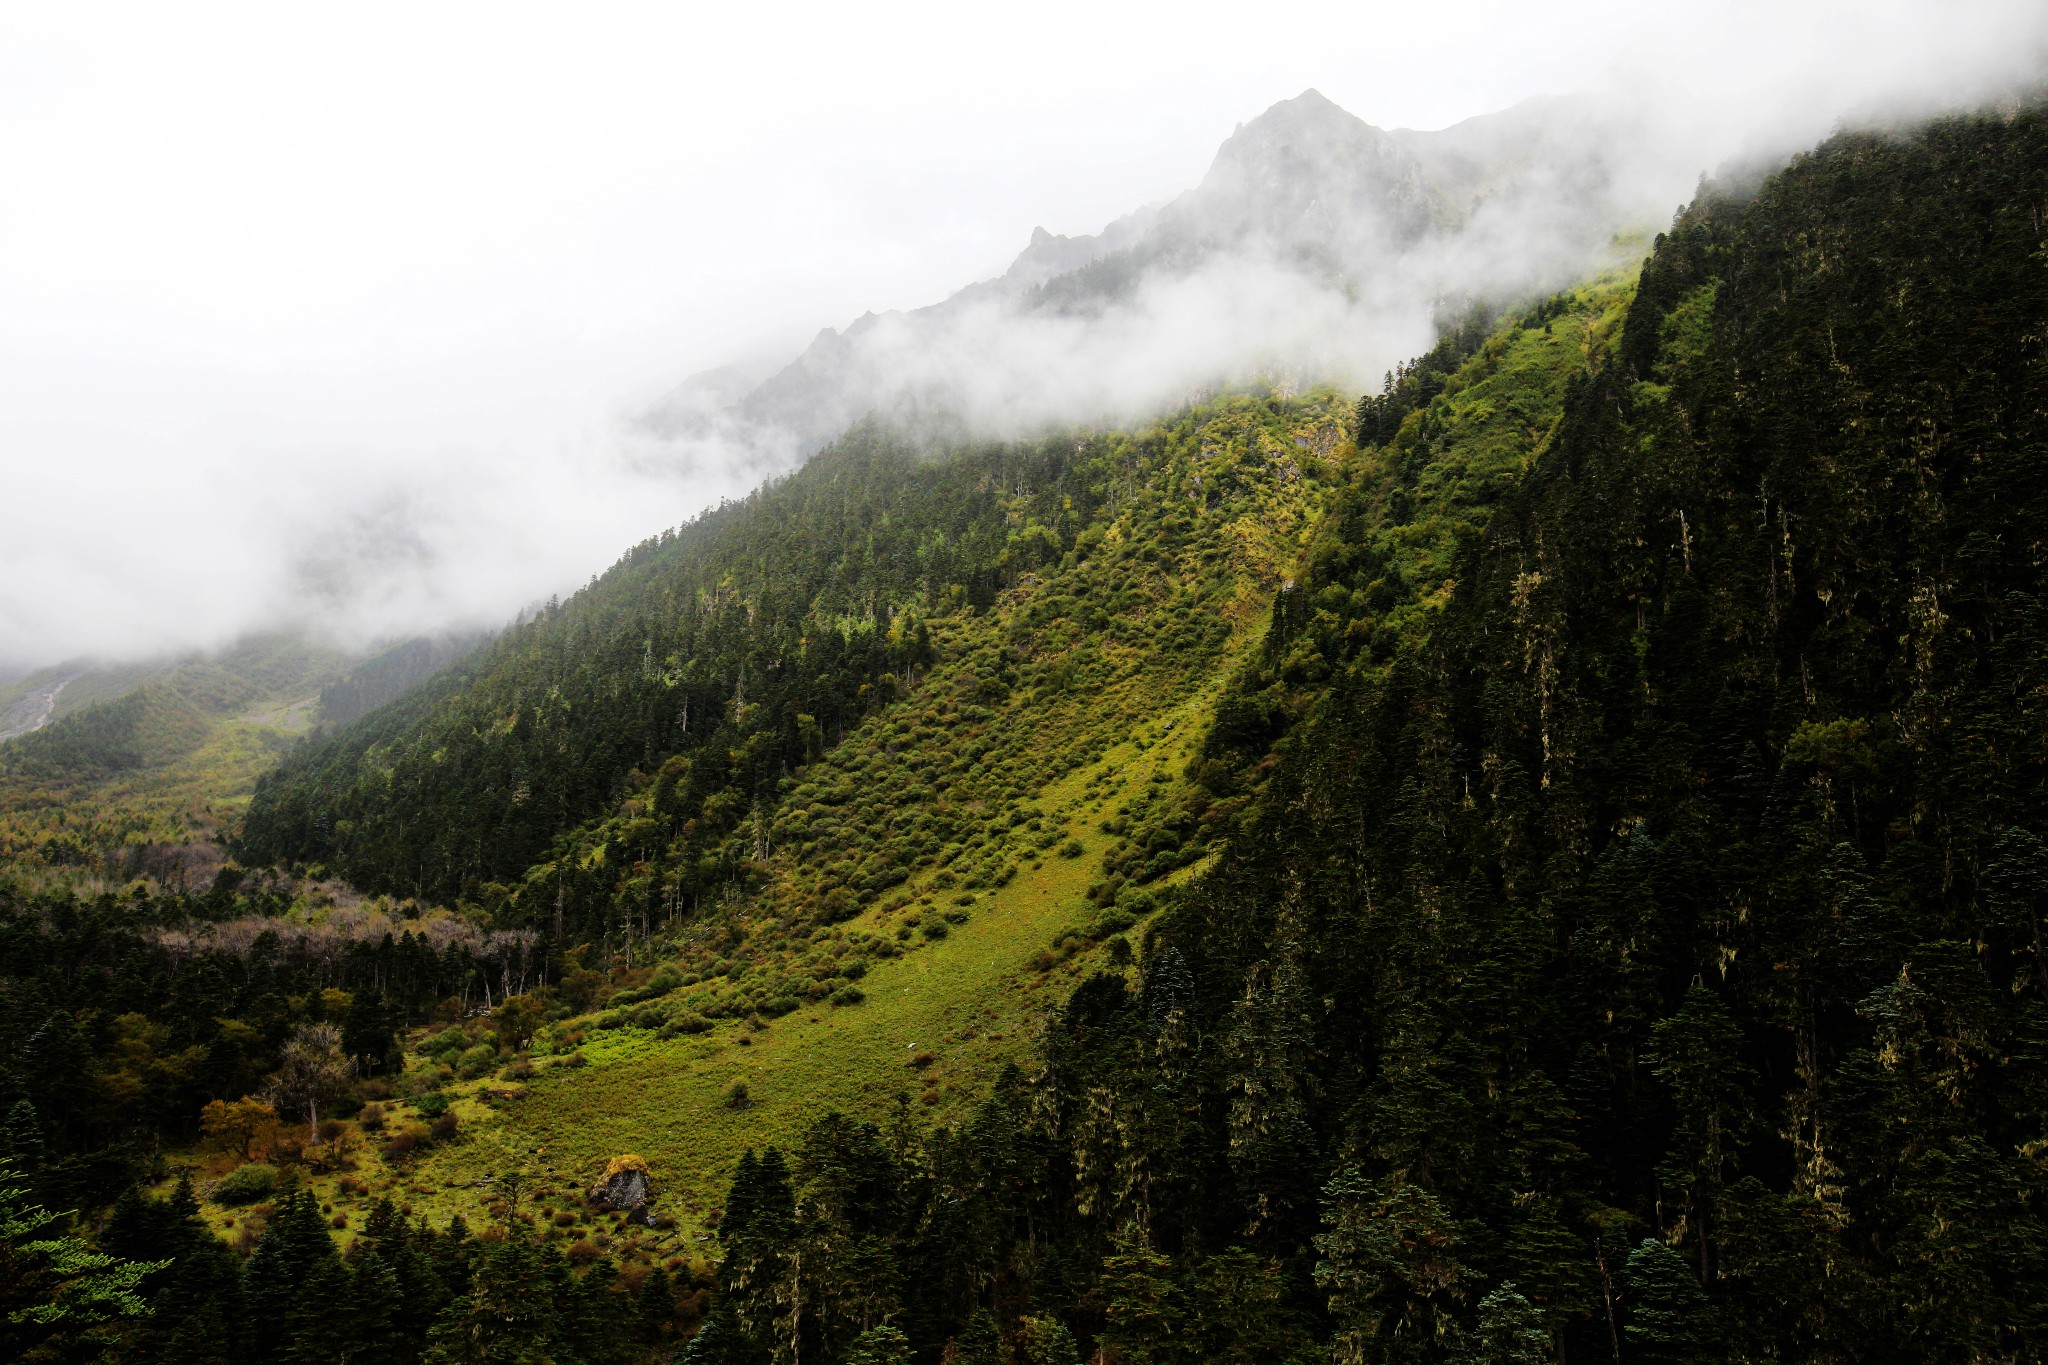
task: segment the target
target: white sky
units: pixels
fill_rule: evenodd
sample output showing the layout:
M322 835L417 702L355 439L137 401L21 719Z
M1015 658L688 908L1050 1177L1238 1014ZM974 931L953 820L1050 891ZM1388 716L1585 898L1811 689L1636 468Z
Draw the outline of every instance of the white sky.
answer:
M0 3L0 666L217 642L301 606L308 560L331 560L342 622L359 633L499 618L606 565L626 545L745 485L754 474L638 475L621 459L616 420L692 371L732 359L782 356L865 310L919 306L1004 267L1036 225L1075 234L1193 185L1232 126L1311 85L1373 124L1432 127L1619 73L1699 112L1762 108L1806 138L1847 106L1904 90L1947 89L2039 58L2043 7L1990 0L1931 3L1360 3L660 5ZM351 565L403 567L364 588Z

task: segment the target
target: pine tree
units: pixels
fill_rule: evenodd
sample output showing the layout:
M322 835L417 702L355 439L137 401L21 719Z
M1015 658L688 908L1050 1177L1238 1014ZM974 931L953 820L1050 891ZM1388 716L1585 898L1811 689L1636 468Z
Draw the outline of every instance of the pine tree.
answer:
M1662 1241L1647 1237L1629 1254L1622 1277L1630 1307L1624 1333L1632 1359L1651 1365L1691 1365L1717 1357L1712 1305L1681 1257Z
M31 1203L10 1161L0 1158L0 1359L22 1359L32 1350L58 1350L79 1347L103 1324L146 1316L150 1308L137 1290L145 1277L166 1267L164 1262L132 1262L90 1249L82 1240L55 1232L61 1217Z
M502 1241L487 1244L475 1265L470 1294L452 1303L432 1332L424 1361L429 1365L566 1365L571 1358L560 1341L558 1307L539 1248L530 1238L516 1233Z
M1337 1331L1332 1346L1339 1365L1359 1365L1372 1360L1422 1360L1455 1330L1454 1311L1470 1273L1457 1257L1458 1239L1440 1201L1431 1193L1404 1180L1372 1181L1350 1166L1331 1181L1326 1193L1325 1231L1314 1240L1321 1258L1315 1266L1316 1284L1325 1291Z
M893 1326L881 1325L869 1329L858 1336L844 1357L844 1365L908 1365L912 1358L909 1341L903 1332Z
M27 1097L16 1100L9 1110L1 1139L6 1148L0 1155L10 1157L16 1169L23 1173L33 1173L41 1167L45 1153L44 1133L35 1106Z
M347 1282L338 1318L344 1335L336 1359L352 1365L402 1365L416 1357L418 1337L408 1337L403 1326L407 1305L400 1279L375 1243L356 1243L365 1249L349 1258Z
M665 1340L674 1330L677 1307L670 1278L665 1269L657 1266L649 1274L634 1301L639 1333L643 1341L658 1342Z
M1751 1109L1747 1088L1749 1073L1740 1060L1741 1037L1718 996L1697 983L1689 989L1678 1012L1652 1026L1647 1057L1652 1073L1670 1087L1676 1116L1670 1149L1658 1172L1667 1185L1684 1192L1688 1235L1695 1242L1702 1275L1710 1274L1709 1224L1732 1162L1747 1139Z
M1073 1335L1064 1323L1053 1317L1026 1317L1020 1323L1020 1347L1024 1365L1081 1365L1081 1357Z
M1128 1233L1104 1261L1101 1282L1108 1322L1099 1339L1116 1352L1118 1359L1136 1365L1163 1365L1181 1358L1185 1349L1181 1337L1186 1312L1185 1295L1169 1258L1145 1245L1136 1235Z
M307 1317L329 1316L341 1286L339 1259L310 1189L292 1187L274 1202L272 1214L247 1265L245 1294L252 1354L259 1359L281 1359L292 1345L302 1324L312 1326ZM325 1302L308 1301L307 1292L317 1281L326 1284L334 1297Z
M1551 1358L1551 1338L1534 1306L1517 1291L1513 1282L1503 1282L1480 1300L1477 1323L1458 1353L1460 1365L1546 1365Z
M762 1355L752 1344L730 1302L722 1297L708 1316L699 1332L687 1343L680 1356L685 1365L758 1365Z

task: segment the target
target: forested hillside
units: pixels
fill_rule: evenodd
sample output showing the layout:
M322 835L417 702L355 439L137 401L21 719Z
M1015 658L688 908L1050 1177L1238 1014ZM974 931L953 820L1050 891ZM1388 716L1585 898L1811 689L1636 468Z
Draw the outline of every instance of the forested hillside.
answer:
M1751 194L1708 190L1656 245L1614 357L1574 382L1556 438L1455 563L1442 612L1405 619L1371 601L1386 562L1355 532L1320 554L1324 617L1283 605L1266 656L1302 659L1298 689L1257 670L1223 712L1294 717L1222 860L1150 934L1142 973L1097 976L1077 992L1017 1110L924 1157L881 1159L851 1212L822 1128L798 1151L791 1218L731 1239L731 1333L787 1359L831 1346L850 1310L816 1260L829 1240L883 1227L907 1270L945 1245L966 1269L942 1291L907 1271L900 1321L924 1347L1036 1351L1048 1315L1124 1360L1248 1359L1310 1348L1345 1360L2038 1359L2041 1349L2039 1154L2044 1113L2040 669L2048 275L2041 270L2048 127L2033 113L1947 122L1913 137L1842 135ZM1427 482L1417 451L1442 400L1405 418L1333 525L1362 525ZM813 1288L801 1314L770 1292L802 1257ZM1237 726L1215 736L1223 755L1262 743Z
M212 654L133 665L74 665L37 675L12 689L38 698L36 727L0 743L0 876L25 887L68 886L91 891L140 883L202 891L226 857L221 845L258 780L309 726L320 688L346 678L352 660L337 648L291 634L249 637Z
M635 549L606 575L381 709L309 738L261 786L232 868L207 896L10 900L0 921L9 1155L40 1199L106 1205L130 1173L195 1184L125 1196L99 1232L103 1248L151 1265L99 1337L129 1359L684 1360L703 1365L1192 1365L1196 1362L2024 1361L2048 1356L2041 1156L2048 1147L2048 754L2040 708L2048 670L2048 118L2025 109L1833 139L1761 183L1706 184L1633 275L1446 322L1439 345L1356 403L1325 393L1220 396L1142 428L930 451L869 425L761 493ZM89 1334L29 1322L4 1343L92 1353ZM0 1288L27 1303L54 1281L32 1256ZM285 872L346 878L312 905Z

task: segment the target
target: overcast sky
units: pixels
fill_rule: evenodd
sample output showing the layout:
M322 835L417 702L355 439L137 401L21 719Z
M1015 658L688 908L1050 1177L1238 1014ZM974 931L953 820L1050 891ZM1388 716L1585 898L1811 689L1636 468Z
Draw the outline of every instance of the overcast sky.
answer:
M2006 81L2042 52L2043 6L1994 0L1929 3L1336 3L689 5L0 3L0 667L213 643L312 607L357 635L504 618L524 604L579 583L629 544L758 479L757 469L653 474L631 460L619 422L690 372L728 361L788 357L822 326L928 302L1005 266L1036 226L1076 234L1193 185L1234 125L1310 86L1374 124L1428 128L1594 82L1633 86L1738 141L1766 128L1810 140L1847 108Z

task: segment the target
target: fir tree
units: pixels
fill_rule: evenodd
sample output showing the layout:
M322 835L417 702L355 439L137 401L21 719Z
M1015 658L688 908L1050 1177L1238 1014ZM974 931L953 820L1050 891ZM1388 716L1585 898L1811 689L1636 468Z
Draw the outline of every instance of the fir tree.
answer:
M1630 1308L1624 1334L1633 1359L1652 1365L1690 1365L1716 1358L1717 1337L1710 1302L1681 1257L1663 1241L1645 1238L1629 1256L1622 1275Z
M1461 1365L1545 1365L1551 1358L1551 1338L1535 1308L1516 1289L1512 1282L1503 1282L1480 1300L1476 1325L1457 1354Z

